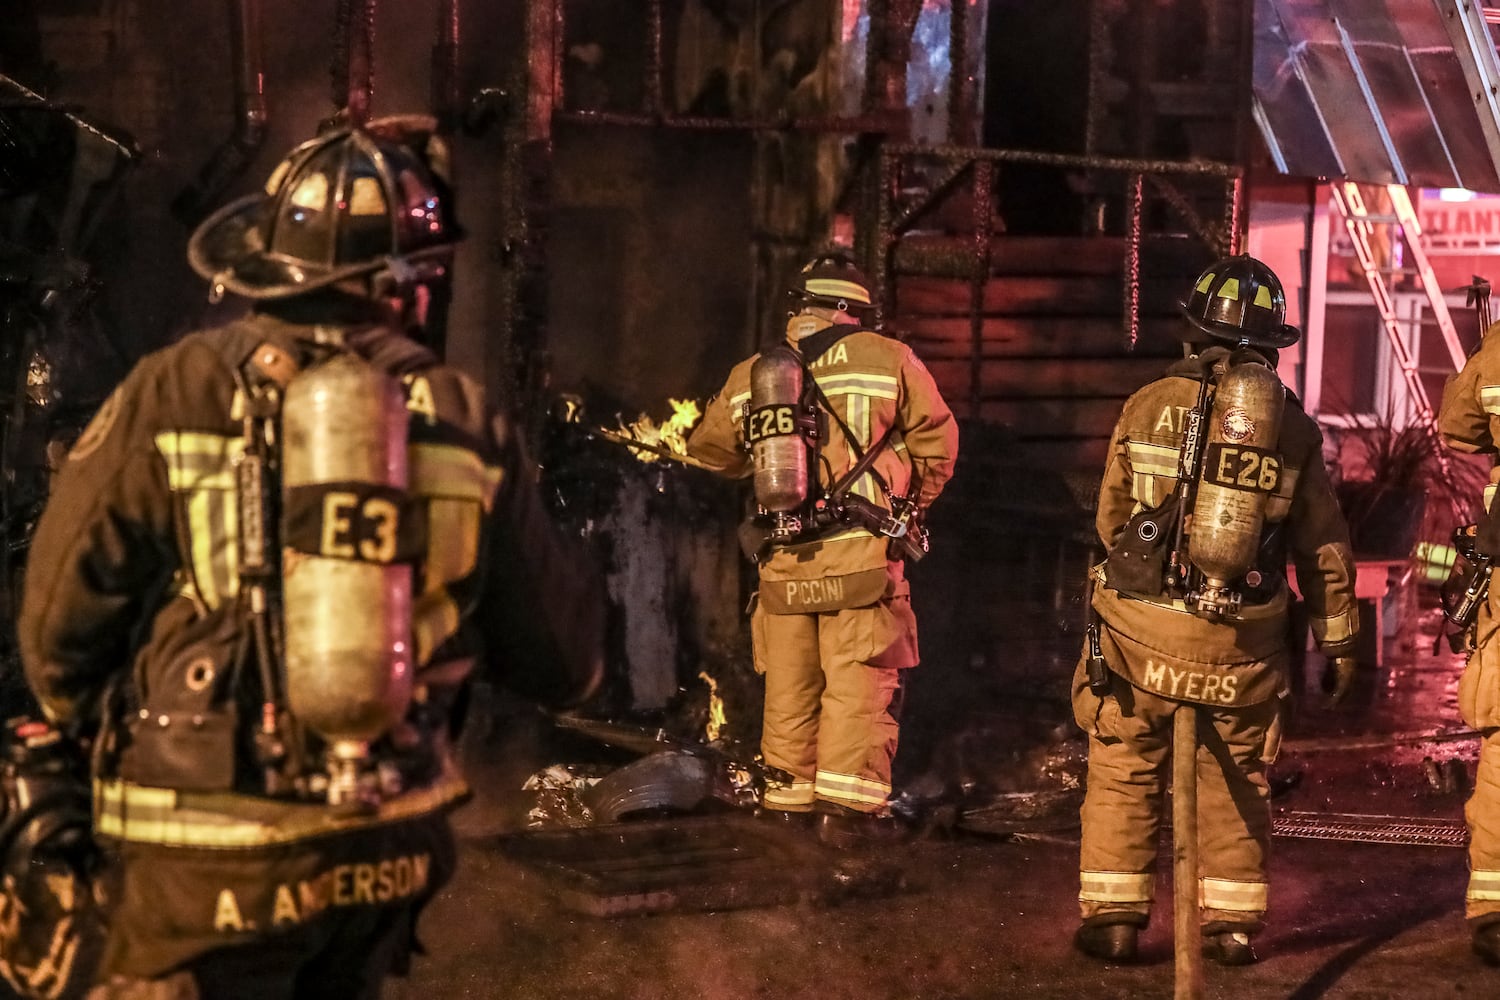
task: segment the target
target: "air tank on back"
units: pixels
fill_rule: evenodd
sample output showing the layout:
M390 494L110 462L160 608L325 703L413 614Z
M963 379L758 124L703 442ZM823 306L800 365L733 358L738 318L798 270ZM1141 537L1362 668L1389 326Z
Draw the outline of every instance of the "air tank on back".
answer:
M757 504L773 516L772 536L779 539L789 538L801 530L799 511L807 497L809 486L809 448L797 425L804 382L804 372L800 359L793 349L785 345L779 345L762 354L752 365L750 376L750 400L745 432L752 451L754 492Z
M1199 613L1212 618L1237 610L1240 598L1233 586L1253 568L1261 540L1267 502L1279 483L1282 459L1276 451L1286 393L1275 372L1258 358L1236 362L1233 356L1217 383L1204 446L1204 456L1192 514L1187 560L1203 574L1206 583L1191 598Z
M404 718L412 694L412 570L409 564L394 561L407 471L405 398L400 383L352 354L341 353L297 375L288 385L282 412L283 515L283 592L287 702L294 717L329 741L330 801L337 804L357 795L357 781L371 743ZM316 525L312 533L290 522L293 516Z

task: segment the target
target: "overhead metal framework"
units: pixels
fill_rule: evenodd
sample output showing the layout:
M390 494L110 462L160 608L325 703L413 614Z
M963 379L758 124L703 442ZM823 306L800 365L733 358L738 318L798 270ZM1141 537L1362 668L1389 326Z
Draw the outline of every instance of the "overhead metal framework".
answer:
M1457 0L1256 0L1254 56L1254 117L1274 161L1283 173L1312 177L1340 177L1368 183L1417 185L1500 192L1500 61L1496 54L1496 24L1500 22L1500 9Z

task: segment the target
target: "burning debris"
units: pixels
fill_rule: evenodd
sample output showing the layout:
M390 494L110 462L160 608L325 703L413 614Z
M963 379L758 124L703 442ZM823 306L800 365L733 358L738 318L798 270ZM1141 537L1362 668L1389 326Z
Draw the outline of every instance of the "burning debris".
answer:
M708 715L705 727L705 739L712 744L719 739L728 721L724 701L720 694L716 680L705 671L700 671L698 677L706 683L709 692Z
M643 414L628 425L620 418L620 434L634 442L655 445L669 453L664 456L661 451L631 449L642 462L653 462L665 457L687 455L687 436L702 417L702 411L696 400L668 399L674 413L660 426L647 414Z
M601 427L591 428L590 434L601 439L626 446L632 456L644 463L655 463L664 459L698 468L710 468L687 454L687 437L703 415L697 401L668 399L674 413L663 424L657 424L650 415L644 413L629 424L617 416L618 430Z

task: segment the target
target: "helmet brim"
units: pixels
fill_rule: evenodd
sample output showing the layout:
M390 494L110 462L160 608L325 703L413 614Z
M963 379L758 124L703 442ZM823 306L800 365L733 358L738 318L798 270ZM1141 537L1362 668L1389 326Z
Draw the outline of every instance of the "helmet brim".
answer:
M187 259L196 273L227 291L251 299L274 299L303 294L343 280L378 270L386 262L379 258L335 268L313 269L300 262L282 259L267 253L263 246L257 224L259 211L265 203L264 195L252 194L230 202L204 220L188 240Z
M1277 332L1251 334L1238 327L1209 323L1203 321L1192 313L1187 302L1178 302L1179 309L1185 319L1194 327L1215 341L1232 344L1244 343L1253 346L1281 349L1295 344L1300 338L1300 330L1289 324L1282 324Z

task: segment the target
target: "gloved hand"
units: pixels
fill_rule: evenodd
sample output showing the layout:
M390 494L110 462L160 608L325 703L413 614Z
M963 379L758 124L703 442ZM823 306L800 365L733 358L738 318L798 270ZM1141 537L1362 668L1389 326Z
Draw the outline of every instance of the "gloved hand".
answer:
M1359 670L1357 660L1352 656L1329 657L1325 665L1321 681L1322 690L1329 696L1329 705L1335 707L1341 705L1354 689Z

